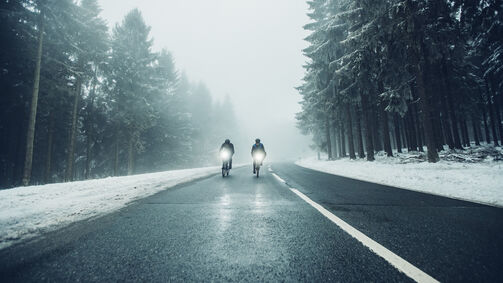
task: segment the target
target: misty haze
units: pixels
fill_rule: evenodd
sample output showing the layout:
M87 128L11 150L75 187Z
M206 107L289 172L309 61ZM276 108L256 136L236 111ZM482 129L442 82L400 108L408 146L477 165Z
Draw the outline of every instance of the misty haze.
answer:
M497 0L162 0L0 0L0 282L105 282L228 281L349 282L503 282L503 1Z

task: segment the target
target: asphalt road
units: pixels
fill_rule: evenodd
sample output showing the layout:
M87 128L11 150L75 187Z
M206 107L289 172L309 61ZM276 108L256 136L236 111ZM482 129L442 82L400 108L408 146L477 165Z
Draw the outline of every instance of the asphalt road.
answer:
M29 242L11 247L0 251L0 282L137 281L157 282L176 281L280 281L407 282L411 279L352 237L291 191L289 187L294 187L355 228L436 279L447 282L503 282L503 209L486 206L362 182L309 170L290 164L273 164L271 169L288 183L282 184L265 169L259 179L252 177L251 168L232 169L230 177L224 179L218 175L172 188L148 198L136 202L117 212L100 218L79 222Z

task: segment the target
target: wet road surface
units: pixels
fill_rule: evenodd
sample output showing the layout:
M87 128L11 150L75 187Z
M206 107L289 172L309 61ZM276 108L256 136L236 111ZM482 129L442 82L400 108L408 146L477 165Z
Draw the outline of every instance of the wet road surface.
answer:
M79 222L29 242L11 247L0 251L0 282L86 281L277 281L410 282L410 278L351 236L290 190L295 188L355 228L437 280L450 282L472 281L503 282L503 209L486 206L357 181L310 170L286 163L272 164L271 172L264 167L260 178L255 178L248 167L233 169L228 179L218 175L175 187L134 203L119 211L100 218ZM286 184L279 182L272 172L284 179Z

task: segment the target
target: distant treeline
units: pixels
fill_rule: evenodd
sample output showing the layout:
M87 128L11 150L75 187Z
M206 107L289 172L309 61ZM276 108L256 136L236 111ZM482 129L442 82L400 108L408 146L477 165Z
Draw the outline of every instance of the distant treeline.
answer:
M297 116L299 127L306 133L313 134L318 149L327 151L329 158L344 157L374 159L374 152L383 150L391 157L394 149L401 153L403 147L411 151L423 151L426 145L428 161L433 162L439 161L438 152L446 144L452 149L461 149L482 141L498 145L503 139L502 117L503 103L503 0L313 0L309 1L311 22L304 27L312 33L305 39L311 44L304 51L309 60L305 66L306 72L303 85L297 88L303 97L301 112Z
M228 99L223 104L213 103L209 90L202 83L194 84L176 70L173 57L166 51L152 52L153 39L149 36L150 28L144 21L139 10L132 10L111 32L101 17L98 0L18 0L14 1L0 1L0 90L0 187L67 181L151 171L214 164L214 154L227 133L236 129L233 109ZM226 121L224 128L218 121Z

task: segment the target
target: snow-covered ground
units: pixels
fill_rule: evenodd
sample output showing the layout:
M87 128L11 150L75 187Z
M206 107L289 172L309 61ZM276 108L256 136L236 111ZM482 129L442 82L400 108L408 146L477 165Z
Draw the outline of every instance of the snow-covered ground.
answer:
M361 159L357 160L342 159L333 161L319 160L315 157L298 160L296 164L308 168L332 174L418 191L502 207L503 207L503 149L486 146L477 148L461 151L453 151L447 150L440 153L441 161L433 164L425 161L424 153L413 152L409 153L397 154L392 158L387 158L383 153L376 155L376 161L370 162Z
M43 185L39 186L20 187L6 190L0 190L0 249L22 240L36 236L44 232L56 229L76 221L105 214L120 209L130 202L156 193L170 187L199 178L219 173L219 166L193 169L170 171L121 177L111 177L103 179Z

